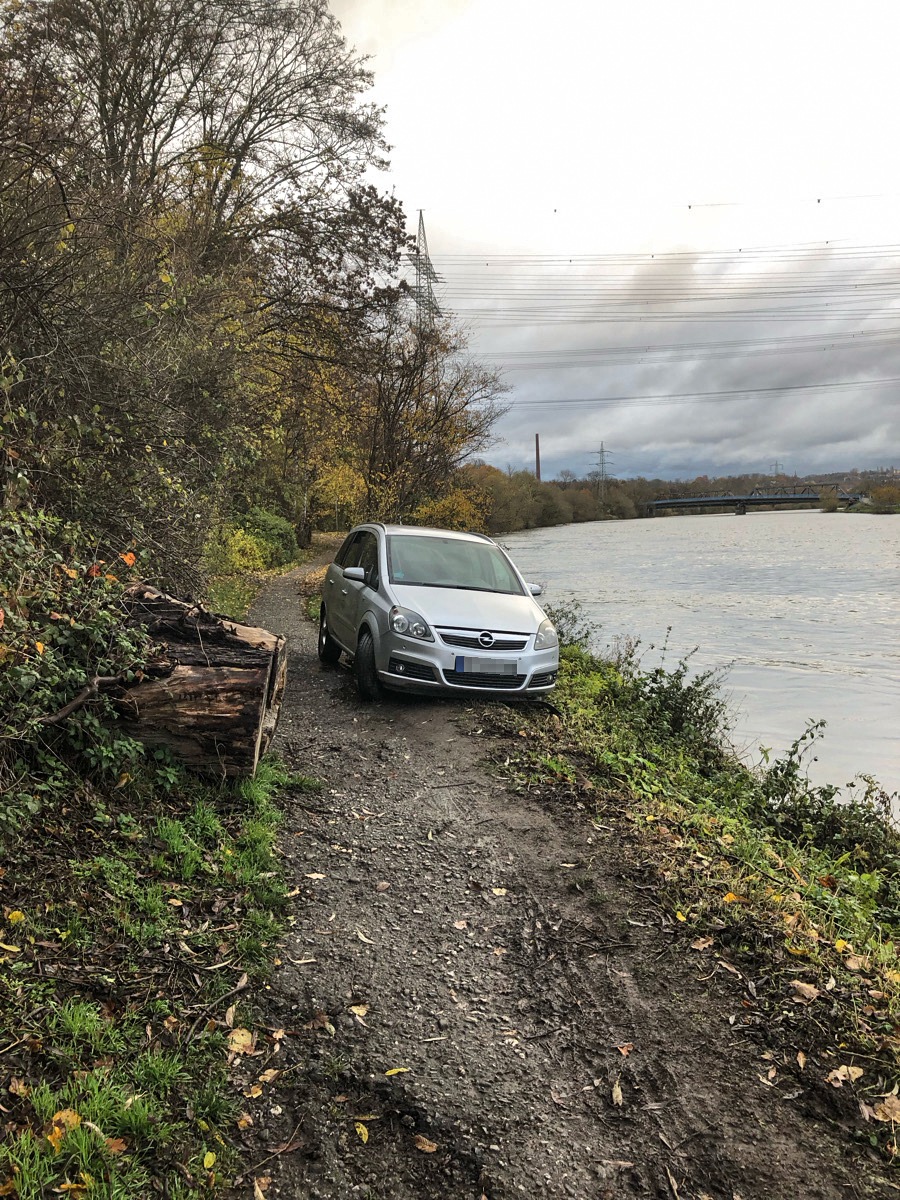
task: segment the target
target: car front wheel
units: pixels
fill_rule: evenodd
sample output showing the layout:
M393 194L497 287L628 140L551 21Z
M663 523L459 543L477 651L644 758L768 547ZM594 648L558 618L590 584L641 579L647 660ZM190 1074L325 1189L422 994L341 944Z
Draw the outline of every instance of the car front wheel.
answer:
M380 700L383 695L383 689L377 673L374 642L371 633L364 628L360 635L354 662L354 670L357 688L360 697L363 701L372 702Z
M328 630L326 611L323 604L320 610L320 616L318 640L318 658L324 663L332 664L337 662L341 653L341 647L331 636Z

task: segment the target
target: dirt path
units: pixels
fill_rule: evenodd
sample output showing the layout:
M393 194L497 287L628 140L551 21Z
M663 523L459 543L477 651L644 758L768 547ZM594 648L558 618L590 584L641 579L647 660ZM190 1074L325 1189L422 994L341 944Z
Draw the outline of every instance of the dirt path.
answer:
M290 679L278 747L294 769L325 781L322 793L289 792L281 847L296 888L294 917L266 1005L271 1027L287 1031L272 1062L284 1072L247 1105L255 1118L257 1176L272 1176L266 1196L422 1200L666 1197L670 1200L827 1200L900 1194L853 1142L795 1066L768 1052L754 1026L745 1024L747 984L666 931L656 916L652 887L612 818L595 824L589 810L511 794L485 760L499 742L460 705L417 699L361 706L346 668L322 669L315 658L315 629L302 619L297 573L274 582L252 611L252 621L288 634L292 647ZM242 1194L253 1194L250 1171Z

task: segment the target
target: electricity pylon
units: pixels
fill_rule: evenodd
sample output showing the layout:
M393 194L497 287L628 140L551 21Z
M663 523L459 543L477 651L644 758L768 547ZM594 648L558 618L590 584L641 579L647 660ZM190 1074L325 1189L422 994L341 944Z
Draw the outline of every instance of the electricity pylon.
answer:
M425 230L423 211L419 209L419 220L415 251L408 254L408 258L415 268L416 278L414 291L417 315L417 327L420 335L433 330L435 320L442 314L434 293L434 284L440 282L440 277L434 268L430 258Z

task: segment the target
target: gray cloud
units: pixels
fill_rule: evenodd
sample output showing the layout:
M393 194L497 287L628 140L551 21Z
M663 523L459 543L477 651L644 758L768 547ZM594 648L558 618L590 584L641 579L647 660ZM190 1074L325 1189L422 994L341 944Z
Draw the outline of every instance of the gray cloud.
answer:
M437 256L446 278L445 301L471 323L473 352L505 370L512 407L498 429L504 441L488 457L498 465L531 465L535 432L541 432L544 471L587 470L602 440L613 453L618 475L681 476L767 469L776 458L798 474L900 463L900 384L872 386L865 381L900 376L900 308L894 297L900 276L888 248L862 252L843 247L682 256L608 256L589 263L484 258L490 267ZM613 405L567 406L566 399L632 397ZM746 393L678 402L667 397L710 392Z

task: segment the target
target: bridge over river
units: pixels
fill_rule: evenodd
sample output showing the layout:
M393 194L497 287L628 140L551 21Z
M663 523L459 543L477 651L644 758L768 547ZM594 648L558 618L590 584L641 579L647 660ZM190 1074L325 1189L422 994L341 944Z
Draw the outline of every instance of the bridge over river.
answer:
M865 498L863 493L851 493L842 488L836 489L813 483L758 486L745 495L724 495L704 494L680 497L663 497L647 502L648 515L653 516L664 510L734 509L736 515L742 515L752 508L790 507L821 504L825 496L829 496L836 490L838 503L847 506L857 503Z

